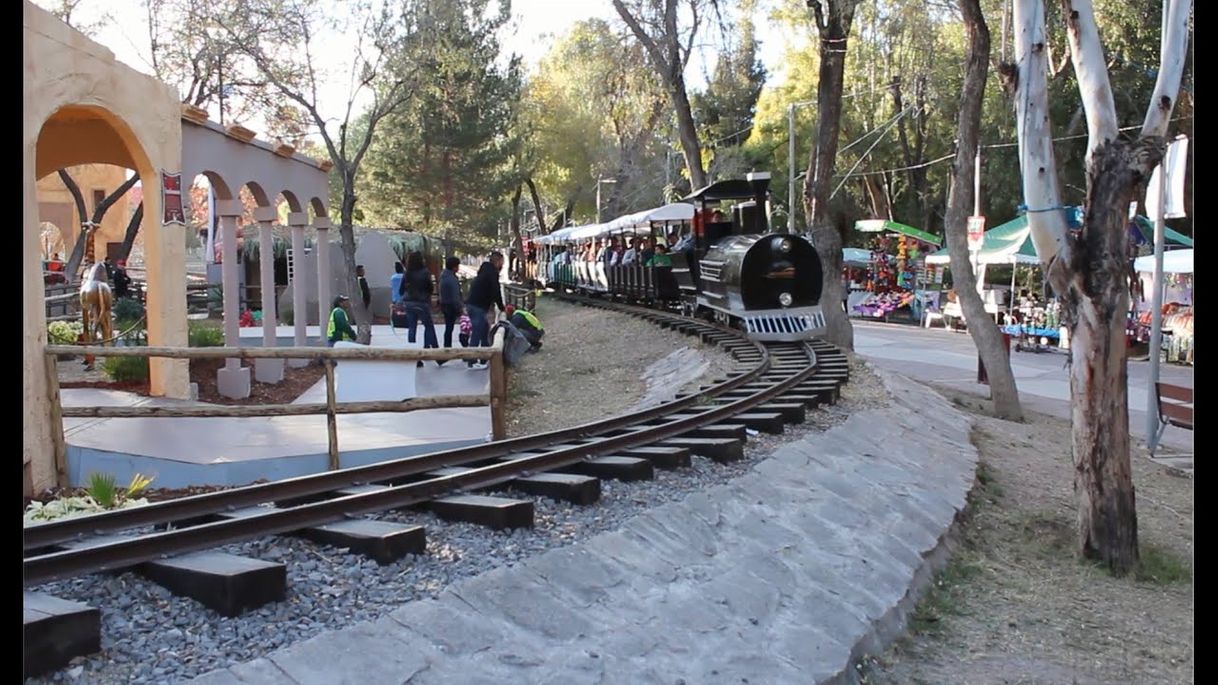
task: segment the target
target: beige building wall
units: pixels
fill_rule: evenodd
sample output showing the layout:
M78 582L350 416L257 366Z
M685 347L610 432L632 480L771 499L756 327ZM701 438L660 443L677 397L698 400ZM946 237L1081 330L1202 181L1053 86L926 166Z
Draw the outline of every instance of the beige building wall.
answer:
M142 226L148 289L147 308L150 345L186 346L184 227L161 224L160 171L180 171L181 139L180 104L176 93L168 86L117 62L110 51L85 37L27 0L23 0L23 377L23 488L29 493L53 485L59 477L55 457L56 431L62 436L62 423L51 415L45 347L47 341L41 272L37 180L60 168L88 164L111 164L137 170L149 187L144 191L145 213ZM188 394L187 362L155 359L150 362L153 394L185 398Z
M53 223L59 228L64 241L65 254L60 255L65 261L74 247L82 221L91 218L96 207L95 196L100 191L106 197L126 181L127 176L124 168L111 165L91 164L69 167L68 172L79 187L85 202L87 216L82 219L77 214L75 200L57 173L53 172L39 179L37 185L38 206L41 220ZM121 243L125 236L126 226L135 207L129 202L133 191L129 190L108 209L103 219L101 227L94 232L93 239L94 254L98 260L106 256L107 243Z

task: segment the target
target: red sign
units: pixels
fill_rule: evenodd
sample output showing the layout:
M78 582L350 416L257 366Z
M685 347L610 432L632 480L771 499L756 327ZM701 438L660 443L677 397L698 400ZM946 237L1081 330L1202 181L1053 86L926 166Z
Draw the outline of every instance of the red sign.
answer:
M977 251L981 249L983 245L983 237L985 226L985 216L972 216L968 218L967 228L968 232L968 246L970 251Z
M181 173L173 174L162 171L163 224L172 224L185 225L182 195Z

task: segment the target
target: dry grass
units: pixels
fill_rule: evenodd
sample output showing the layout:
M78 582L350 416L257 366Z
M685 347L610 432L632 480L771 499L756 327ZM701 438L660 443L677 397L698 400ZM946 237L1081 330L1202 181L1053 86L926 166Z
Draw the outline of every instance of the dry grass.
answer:
M536 311L546 330L542 351L535 354L527 354L513 370L509 381L508 434L515 436L579 425L623 413L644 396L647 386L642 377L649 365L683 347L697 349L710 363L710 369L699 377L701 381L717 376L733 366L731 358L716 347L703 345L695 338L668 331L630 316L542 297L538 301Z
M1074 555L1075 523L1068 421L1034 414L1023 424L1001 421L980 413L981 404L970 396L951 393L954 403L978 415L974 439L983 457L969 518L964 524L963 543L913 616L910 636L863 668L869 683L1193 683L1193 482L1135 453L1133 461L1142 562L1137 574L1119 579Z

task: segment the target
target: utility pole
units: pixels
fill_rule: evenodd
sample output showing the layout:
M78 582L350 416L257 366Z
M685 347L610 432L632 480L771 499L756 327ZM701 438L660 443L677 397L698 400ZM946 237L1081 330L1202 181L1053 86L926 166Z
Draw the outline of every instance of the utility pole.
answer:
M973 217L981 217L981 145L978 141L975 158L974 181L974 208ZM984 276L983 267L979 265L979 250L971 250L970 255L976 280L976 288L978 293L984 301Z
M795 126L795 114L796 106L793 102L788 108L789 155L788 192L788 210L787 233L794 233L796 195L795 161L796 153Z

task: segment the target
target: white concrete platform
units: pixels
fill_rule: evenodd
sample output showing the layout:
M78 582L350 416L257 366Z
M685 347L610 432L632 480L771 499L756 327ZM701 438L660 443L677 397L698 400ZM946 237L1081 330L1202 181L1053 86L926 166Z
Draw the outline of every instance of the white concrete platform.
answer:
M64 419L70 483L81 485L92 471L108 473L125 482L136 472L156 476L155 487L178 488L193 485L232 485L291 477L327 470L328 440L325 415L248 418L152 418ZM390 413L339 416L337 420L341 466L356 466L479 443L490 439L490 407L423 410L404 414ZM431 361L415 371L415 392L420 397L448 394L484 394L488 392L488 371L468 369L464 363L450 362L440 369ZM63 406L158 406L193 403L101 389L63 389ZM399 329L396 336L389 326L375 326L372 344L387 347L406 346L406 335ZM294 403L325 402L325 382L320 380ZM261 329L242 329L242 343L260 344ZM381 395L395 391L388 387L377 389ZM290 340L291 328L281 327L287 334L284 344ZM342 386L341 362L337 374Z

